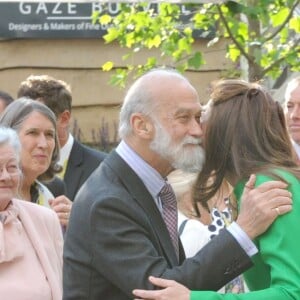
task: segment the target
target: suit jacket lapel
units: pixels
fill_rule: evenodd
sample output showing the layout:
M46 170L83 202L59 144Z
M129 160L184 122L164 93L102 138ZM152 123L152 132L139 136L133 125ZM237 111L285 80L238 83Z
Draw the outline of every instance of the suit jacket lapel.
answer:
M74 140L74 143L71 150L67 167L65 174L64 180L66 184L67 190L67 196L72 199L74 198L83 170L78 167L82 164L83 156L83 151L76 140Z
M165 254L165 257L168 261L171 266L178 265L176 254L174 249L166 226L160 212L151 195L148 191L143 183L137 175L116 152L112 151L105 161L115 170L116 174L122 174L119 178L123 183L126 188L132 196L136 202L138 202L141 207L149 218L154 231L158 239Z

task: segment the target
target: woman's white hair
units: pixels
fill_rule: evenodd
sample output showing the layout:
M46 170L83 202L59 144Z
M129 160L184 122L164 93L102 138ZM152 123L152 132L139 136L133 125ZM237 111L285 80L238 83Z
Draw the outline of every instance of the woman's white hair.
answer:
M180 201L184 195L185 194L190 191L191 191L194 184L196 180L197 176L198 173L194 172L186 172L180 169L179 169L172 171L167 177L168 181L172 187L176 196L178 202L179 201Z
M11 129L12 128L0 126L0 146L8 145L12 146L16 155L17 162L20 163L21 144L20 143L18 135L15 130Z

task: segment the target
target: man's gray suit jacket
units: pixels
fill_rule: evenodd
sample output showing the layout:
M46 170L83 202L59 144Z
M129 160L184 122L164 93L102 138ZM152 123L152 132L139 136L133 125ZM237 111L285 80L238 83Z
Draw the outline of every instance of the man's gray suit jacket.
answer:
M133 299L132 290L136 288L152 289L147 276L152 275L175 280L185 285L191 289L217 290L232 279L252 265L251 260L230 233L224 230L192 258L185 259L181 246L180 262L177 261L170 237L160 212L148 191L138 176L116 152L112 151L88 179L79 192L73 205L70 222L65 239L64 250L63 283L63 300L77 299L102 300L126 300Z

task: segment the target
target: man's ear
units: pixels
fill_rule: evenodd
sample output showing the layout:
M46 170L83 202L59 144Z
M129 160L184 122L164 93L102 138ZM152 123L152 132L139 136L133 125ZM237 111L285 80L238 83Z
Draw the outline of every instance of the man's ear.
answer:
M66 127L68 127L71 119L71 115L70 111L66 110L64 111L57 117L57 121L59 122L61 126Z
M146 116L140 113L136 113L131 116L131 125L135 134L136 135L144 139L152 139L154 134L154 127L151 120Z

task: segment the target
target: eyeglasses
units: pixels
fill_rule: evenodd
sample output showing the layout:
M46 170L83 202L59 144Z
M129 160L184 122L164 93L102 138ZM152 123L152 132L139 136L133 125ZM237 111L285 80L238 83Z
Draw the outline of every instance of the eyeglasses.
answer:
M15 176L19 174L20 174L20 170L18 166L14 164L10 164L12 165L8 165L0 166L0 176L1 178L4 173L4 171L10 175L11 176Z

